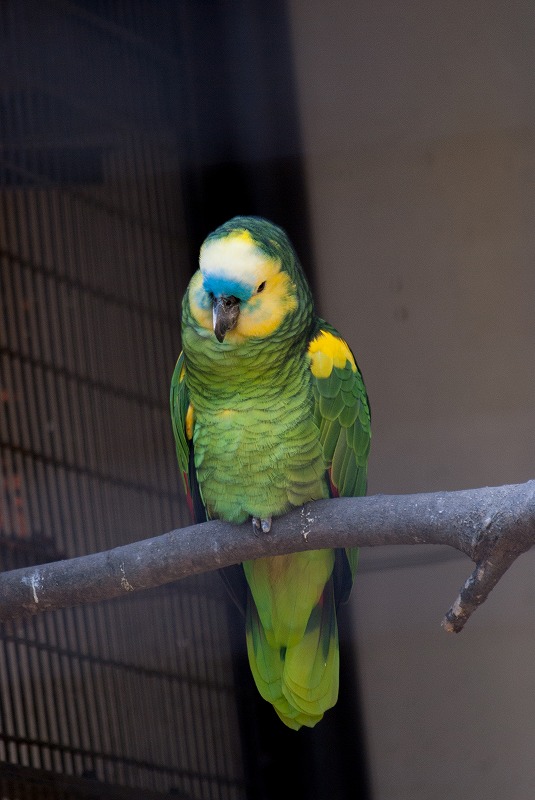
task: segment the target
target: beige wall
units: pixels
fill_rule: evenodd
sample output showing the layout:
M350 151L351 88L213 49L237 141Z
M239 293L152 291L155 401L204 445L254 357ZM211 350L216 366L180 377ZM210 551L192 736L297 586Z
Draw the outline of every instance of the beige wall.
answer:
M535 91L535 19L532 2L408 3L294 0L290 3L321 311L351 342L364 373L372 403L374 435L369 492L416 492L521 482L535 476L535 311ZM535 585L532 553L512 569L460 637L447 636L439 623L472 564L448 550L395 548L365 552L352 603L357 633L375 800L443 799L458 795L516 800L533 797L535 783Z

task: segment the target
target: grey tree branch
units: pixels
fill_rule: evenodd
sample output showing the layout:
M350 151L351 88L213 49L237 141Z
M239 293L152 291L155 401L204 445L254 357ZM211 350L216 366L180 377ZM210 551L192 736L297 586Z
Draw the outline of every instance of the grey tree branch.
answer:
M196 574L264 556L320 548L404 544L441 544L457 548L475 562L475 567L443 621L446 631L458 632L516 558L535 544L535 479L524 484L450 492L410 495L378 495L362 498L342 498L311 503L274 521L270 534L255 535L250 524L238 526L216 521L191 526L107 551L7 572L0 575L0 621L12 620L44 611L114 598L131 592L154 587Z

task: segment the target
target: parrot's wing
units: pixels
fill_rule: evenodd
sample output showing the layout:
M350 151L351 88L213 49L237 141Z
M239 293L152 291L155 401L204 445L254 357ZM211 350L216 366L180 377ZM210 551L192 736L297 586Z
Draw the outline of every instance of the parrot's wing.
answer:
M333 327L321 320L320 330L310 341L308 349L314 397L314 416L318 427L325 460L329 467L329 478L332 496L361 496L366 494L367 480L367 464L371 436L369 404L363 379L350 348ZM338 602L342 602L348 597L358 560L358 549L346 549L336 593Z
M182 352L178 359L172 376L170 394L171 417L178 463L182 474L189 508L195 522L201 522L206 521L207 517L196 475L193 457L193 446L194 410L190 403L188 390L186 385L184 356Z
M171 381L170 396L170 403L171 417L176 449L178 464L186 482L187 476L189 460L190 443L191 439L186 432L186 421L189 405L189 395L184 378L185 378L185 371L184 354L180 353L174 369Z

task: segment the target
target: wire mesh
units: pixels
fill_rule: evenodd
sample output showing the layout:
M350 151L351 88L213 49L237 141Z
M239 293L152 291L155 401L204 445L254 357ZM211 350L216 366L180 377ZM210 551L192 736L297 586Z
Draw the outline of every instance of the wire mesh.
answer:
M188 276L178 183L177 127L183 123L176 84L180 78L180 31L174 2L38 2L14 0L0 5L0 116L2 128L0 174L0 566L4 569L97 551L171 529L186 522L168 416L168 382L179 348L178 301ZM71 609L4 626L0 639L0 761L44 773L76 776L90 783L53 789L20 777L0 780L0 797L86 797L92 782L196 798L242 798L245 794L226 604L216 576L206 576L123 600Z

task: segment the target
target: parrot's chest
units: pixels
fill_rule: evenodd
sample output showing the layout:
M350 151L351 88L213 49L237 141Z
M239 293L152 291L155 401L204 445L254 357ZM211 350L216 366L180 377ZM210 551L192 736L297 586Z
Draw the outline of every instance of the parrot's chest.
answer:
M194 452L197 475L203 499L211 516L242 523L248 516L268 517L284 513L294 506L326 495L325 466L319 440L319 432L313 420L311 394L307 391L262 391L257 384L214 393L201 392L191 398L195 409Z

